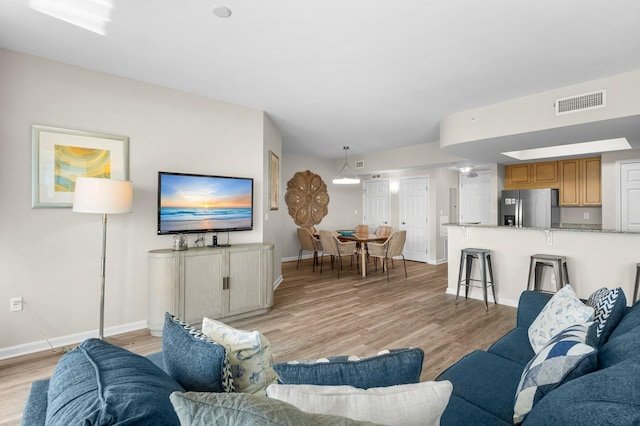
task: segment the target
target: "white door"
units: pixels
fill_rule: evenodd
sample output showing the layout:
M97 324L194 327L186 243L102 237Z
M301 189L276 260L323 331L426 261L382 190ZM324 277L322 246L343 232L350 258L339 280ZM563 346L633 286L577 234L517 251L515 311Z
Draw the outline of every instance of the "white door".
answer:
M621 209L620 213L621 231L635 231L640 232L640 162L630 162L620 164L620 198L621 202L620 205Z
M374 232L377 227L381 225L388 225L390 213L389 192L389 180L385 180L365 181L363 188L363 223L369 225L371 232Z
M400 181L399 207L400 219L400 229L406 230L407 234L404 253L406 259L411 260L425 262L427 261L428 238L428 177L420 177L418 178L402 178Z
M460 179L459 222L476 222L486 224L490 223L491 202L490 191L490 173L486 172L476 173L460 174Z

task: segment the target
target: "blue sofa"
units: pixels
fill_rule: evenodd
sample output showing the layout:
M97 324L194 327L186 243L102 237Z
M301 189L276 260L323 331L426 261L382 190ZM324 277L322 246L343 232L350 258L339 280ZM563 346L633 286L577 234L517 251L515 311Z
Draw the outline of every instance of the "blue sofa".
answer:
M180 424L168 401L168 396L175 391L183 392L184 384L203 377L188 377L181 373L165 374L162 352L145 358L94 339L89 339L81 344L79 349L69 353L58 363L53 378L34 382L23 415L23 425L44 425L47 417L69 409L72 415L77 399L85 398L85 404L96 402L95 416L106 416L100 405L102 399L123 410L125 421L96 418L95 424ZM606 340L600 344L597 354L597 366L594 371L564 383L544 396L533 408L524 421L524 425L579 425L592 424L603 425L640 424L640 303L630 308L623 307L622 317ZM477 350L467 355L443 372L436 380L449 380L453 385L453 392L441 419L441 425L513 425L514 399L524 368L535 355L528 338L528 328L552 296L543 293L527 291L521 295L515 328L496 342L486 351ZM219 381L223 379L221 364L207 372L208 377ZM97 369L102 384L96 388L91 369ZM58 400L50 395L65 395L66 400ZM189 365L194 365L199 361L195 358L187 360ZM160 413L161 422L156 421L162 406L166 413ZM176 340L175 345L184 346L184 342ZM200 351L190 349L192 356ZM133 412L126 411L131 407L137 407ZM146 392L150 386L154 392ZM144 419L147 415L155 420ZM143 406L150 410L139 409Z
M625 312L605 342L600 342L597 354L597 367L594 371L561 384L542 398L533 408L524 420L523 425L625 425L640 424L640 304L636 304ZM531 291L522 292L518 307L516 327L486 350L477 350L465 356L439 375L436 380L449 380L453 385L453 392L441 420L441 425L513 425L514 399L524 368L535 355L528 338L528 329L552 295Z

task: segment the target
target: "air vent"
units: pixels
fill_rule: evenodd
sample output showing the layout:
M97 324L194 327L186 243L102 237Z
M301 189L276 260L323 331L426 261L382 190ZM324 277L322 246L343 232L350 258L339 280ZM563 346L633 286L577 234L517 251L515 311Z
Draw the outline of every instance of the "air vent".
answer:
M362 160L357 160L359 161L355 161L354 165L356 169L360 169L364 168L364 161Z
M600 91L594 92L566 98L557 99L555 103L556 111L556 115L561 115L570 113L606 107L606 93L605 89Z

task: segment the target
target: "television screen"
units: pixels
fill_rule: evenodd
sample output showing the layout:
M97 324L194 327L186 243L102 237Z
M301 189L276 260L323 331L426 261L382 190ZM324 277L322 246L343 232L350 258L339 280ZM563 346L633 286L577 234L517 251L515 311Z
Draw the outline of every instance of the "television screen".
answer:
M159 172L158 179L158 234L191 233L200 233L222 231L240 231L253 229L253 178L228 177L164 172Z

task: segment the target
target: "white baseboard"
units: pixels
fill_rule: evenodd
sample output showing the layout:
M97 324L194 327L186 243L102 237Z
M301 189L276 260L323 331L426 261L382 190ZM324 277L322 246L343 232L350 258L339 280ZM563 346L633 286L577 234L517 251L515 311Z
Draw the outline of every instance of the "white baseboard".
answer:
M283 281L283 277L281 274L276 280L274 283L274 291Z
M496 302L499 304L514 307L518 307L518 301L510 299L502 298L497 298ZM470 293L468 297L473 299L485 301L481 289L471 289ZM456 295L457 288L453 287L447 287L446 294ZM489 303L493 302L493 299L491 295L488 295L488 299ZM460 297L465 298L462 293ZM460 292L463 292L462 288Z
M98 337L98 329L89 331L63 336L53 338L0 349L0 360L33 353L77 344L88 338L94 337ZM105 328L104 332L105 336L115 335L128 332L147 328L147 320Z

